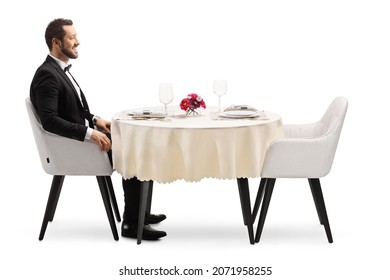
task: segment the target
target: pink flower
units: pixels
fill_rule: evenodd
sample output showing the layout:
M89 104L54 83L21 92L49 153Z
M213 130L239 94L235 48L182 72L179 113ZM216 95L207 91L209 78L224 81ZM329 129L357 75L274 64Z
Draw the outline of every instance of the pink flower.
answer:
M180 108L188 113L190 112L188 111L194 112L194 110L200 108L200 107L205 108L206 108L206 105L202 97L198 95L195 93L190 93L192 94L188 94L187 97L182 100L180 104Z
M180 107L181 109L186 111L190 106L190 100L186 98L182 100L180 104Z

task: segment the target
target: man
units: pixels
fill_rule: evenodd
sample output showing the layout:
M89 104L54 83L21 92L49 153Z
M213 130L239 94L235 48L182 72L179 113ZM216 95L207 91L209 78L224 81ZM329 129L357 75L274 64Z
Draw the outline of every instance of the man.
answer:
M50 52L43 64L37 70L32 81L30 91L30 98L37 111L44 129L53 133L80 141L89 140L93 141L101 151L110 153L111 148L110 131L110 122L90 113L87 101L81 89L69 71L70 66L69 59L77 59L79 42L72 20L59 18L50 22L46 29L45 38ZM125 237L136 238L137 234L139 205L141 182L135 177L128 180L122 180L124 193L125 206L121 234ZM166 218L164 214L159 215L147 214L145 218L145 224L143 232L143 240L156 240L167 235L164 231L154 230L149 224L160 222Z

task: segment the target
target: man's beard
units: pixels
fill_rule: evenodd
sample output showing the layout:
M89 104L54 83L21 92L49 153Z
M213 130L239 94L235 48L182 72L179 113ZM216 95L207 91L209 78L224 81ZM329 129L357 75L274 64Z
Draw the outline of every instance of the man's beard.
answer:
M78 55L71 52L66 49L62 46L61 48L61 52L69 58L71 59L75 59L79 56Z

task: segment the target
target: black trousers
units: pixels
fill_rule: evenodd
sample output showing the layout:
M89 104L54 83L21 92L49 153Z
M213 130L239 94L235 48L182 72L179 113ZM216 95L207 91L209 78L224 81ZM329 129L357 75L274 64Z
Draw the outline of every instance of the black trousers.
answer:
M142 182L135 177L129 179L122 179L122 184L124 192L124 202L125 202L123 218L124 223L129 224L138 224L139 209L140 201L140 196L141 184Z

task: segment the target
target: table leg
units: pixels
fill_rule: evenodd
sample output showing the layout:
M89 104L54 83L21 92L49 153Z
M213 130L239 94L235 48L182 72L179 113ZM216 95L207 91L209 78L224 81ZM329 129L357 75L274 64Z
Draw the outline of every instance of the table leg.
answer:
M150 215L151 211L152 196L153 192L153 181L151 181L153 180L149 181L149 187L147 203L146 209L146 213L149 213Z
M244 215L245 211L243 205L244 205L243 200L243 194L240 186L241 182L241 179L237 179L239 195L240 199L240 203L243 216L243 219L244 225L247 225L247 222L245 214Z
M237 178L237 181L238 185L241 204L241 206L243 214L244 224L246 224L248 231L249 236L250 244L254 244L254 242L253 223L251 215L251 206L249 188L248 179L246 178Z
M143 181L141 184L140 198L139 215L138 221L137 238L137 244L140 244L142 239L144 225L146 208L147 208L149 190L150 184L151 186L151 181Z

